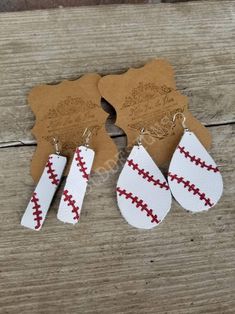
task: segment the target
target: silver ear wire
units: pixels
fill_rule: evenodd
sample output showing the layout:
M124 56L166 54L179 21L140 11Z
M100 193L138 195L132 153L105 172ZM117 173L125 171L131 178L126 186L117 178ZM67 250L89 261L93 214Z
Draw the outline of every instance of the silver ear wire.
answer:
M139 135L137 139L137 145L140 146L142 145L142 140L144 133L145 135L145 130L143 127L140 131Z
M56 154L59 155L60 155L59 143L58 138L57 140L54 136L53 138L53 142L55 149Z
M182 118L181 123L182 126L185 132L189 131L189 129L187 127L185 121L186 123L186 118L184 114L182 112L178 112L174 114L173 118L173 122L175 122L177 116L180 116Z
M90 139L92 134L92 131L88 128L87 127L84 131L83 135L82 136L84 140L84 142L83 140L84 146L88 148L89 146Z

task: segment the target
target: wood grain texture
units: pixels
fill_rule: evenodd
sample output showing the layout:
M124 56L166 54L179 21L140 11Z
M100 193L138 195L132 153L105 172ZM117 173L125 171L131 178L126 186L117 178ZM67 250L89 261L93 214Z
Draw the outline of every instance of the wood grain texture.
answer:
M65 79L75 79L84 73L96 71L102 74L111 73L119 73L126 70L130 67L142 66L148 60L155 57L163 57L168 59L175 68L177 85L180 91L190 97L190 107L196 117L206 124L227 123L235 120L235 109L234 102L235 84L234 79L235 71L234 8L234 1L208 2L199 3L156 5L82 7L82 8L2 14L0 18L0 71L0 107L2 113L0 119L0 142L2 146L23 142L28 143L34 142L30 131L35 119L26 104L26 96L32 87L41 83L55 83ZM121 131L113 128L109 130L111 135L121 135Z
M35 0L1 0L0 5L0 12L4 12L21 11L26 10L47 9L51 8L72 7L92 5L117 4L124 4L157 3L161 2L161 0L39 0L41 1ZM181 0L173 0L178 2Z
M224 314L235 312L235 252L234 169L235 145L234 130L235 50L234 43L235 23L234 18L235 10L233 1L206 1L165 5L111 6L0 14L0 208L0 313L49 314L53 313L96 314L154 314L158 313L187 314L209 313ZM62 186L58 192L42 230L37 233L20 227L19 223L34 187L29 172L35 141L30 133L34 118L26 103L26 96L32 87L41 83L55 83L65 79L75 79L84 73L97 71L102 74L123 72L129 67L140 66L153 57L166 57L175 67L177 85L181 92L189 96L191 109L195 116L211 129L213 140L212 155L221 166L225 186L224 194L218 205L205 213L192 215L186 212L175 203L163 224L153 231L142 231L129 227L122 218L117 208L115 196L115 185L121 166L113 172L93 175L89 191L84 204L81 223L74 227L62 224L55 218ZM115 118L113 110L107 108L111 115L107 123L107 129L121 149L125 146L124 133L113 125Z
M115 173L107 173L102 183L100 176L93 175L90 191L85 200L80 224L74 227L63 224L56 219L56 211L58 207L60 191L57 195L44 226L41 232L35 232L22 228L19 223L33 188L32 180L29 174L29 164L34 148L30 147L7 148L1 149L0 164L2 170L0 174L0 189L1 209L0 222L1 244L1 261L0 302L2 313L116 313L234 313L235 271L234 225L235 221L234 202L234 177L232 172L234 160L234 127L228 125L211 128L215 143L212 153L217 162L223 164L222 172L225 185L224 195L217 206L203 214L190 214L174 203L171 211L163 224L153 231L142 231L129 227L119 213L115 198L115 185L120 169Z

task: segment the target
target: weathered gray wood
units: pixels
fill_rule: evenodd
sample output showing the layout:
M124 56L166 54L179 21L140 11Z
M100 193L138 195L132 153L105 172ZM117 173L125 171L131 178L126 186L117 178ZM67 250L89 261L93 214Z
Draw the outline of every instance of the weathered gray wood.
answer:
M203 214L189 214L174 203L171 211L163 224L153 231L142 231L129 227L122 218L117 208L115 198L115 184L119 172L106 174L108 179L101 182L102 177L97 175L93 176L90 193L86 196L81 223L74 227L60 223L55 217L61 189L57 195L44 226L40 232L32 232L19 226L20 219L33 189L33 183L29 173L29 161L33 153L34 147L2 148L0 156L0 195L1 205L0 209L1 259L0 301L1 313L77 313L113 313L117 314L148 313L234 313L235 274L234 261L235 257L234 236L235 213L234 208L235 197L234 190L234 149L235 143L233 126L211 127L214 140L212 153L217 162L223 164L222 171L225 185L224 196L216 207Z
M41 1L35 0L26 1L22 0L2 0L0 3L0 12L22 11L24 10L47 9L52 8L69 7L89 5L115 4L125 4L154 3L159 3L162 1L160 0L105 0L39 0ZM163 2L172 2L172 0L168 0ZM173 2L177 2L182 0L173 0Z
M198 2L167 5L90 7L86 8L0 14L0 148L0 281L0 313L32 314L45 313L107 314L206 313L226 314L235 312L235 260L234 161L235 142L234 135L234 76L235 72L234 1ZM222 170L225 185L224 194L218 205L206 213L191 215L175 204L165 221L156 230L145 232L131 228L123 220L117 208L115 197L115 185L119 171L93 175L89 193L86 197L80 225L74 227L62 224L55 219L61 190L58 192L43 229L38 233L21 228L19 223L33 188L33 182L29 174L30 162L35 147L2 147L11 145L36 144L29 131L35 120L26 103L26 95L34 85L42 83L54 83L64 79L75 79L85 72L120 73L131 66L141 66L150 58L157 57L167 57L175 68L178 88L189 97L191 110L197 118L210 127L213 138L212 155L219 164L223 165ZM109 119L108 129L111 136L122 135L122 131L115 128ZM119 147L123 147L126 139L122 136L114 139Z
M206 124L224 123L234 121L235 112L234 99L235 83L234 78L235 74L234 5L234 1L213 2L192 3L127 6L107 6L84 8L2 14L0 15L0 106L1 110L0 123L0 145L3 146L22 142L31 143L33 139L29 132L34 120L33 116L26 104L26 96L32 87L41 83L54 83L66 79L74 79L87 72L97 71L102 74L113 73L120 73L130 67L137 67L142 65L148 60L155 57L163 57L168 59L175 68L177 85L180 90L190 97L190 106L196 117ZM110 128L110 135L121 135L120 131Z

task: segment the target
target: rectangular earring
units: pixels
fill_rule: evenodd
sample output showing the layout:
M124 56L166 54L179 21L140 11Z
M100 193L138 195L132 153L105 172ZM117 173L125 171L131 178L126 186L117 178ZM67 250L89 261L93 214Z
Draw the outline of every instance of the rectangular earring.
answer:
M35 230L40 230L46 217L51 202L60 182L62 175L64 169L66 164L67 158L63 156L61 156L58 147L58 142L53 138L56 150L56 154L50 154L42 174L36 187L29 202L21 221L21 225L28 228Z
M73 157L72 163L69 171L64 189L60 202L57 217L61 221L67 223L76 224L80 219L80 215L84 197L85 195L88 182L95 154L95 153L89 146L89 141L91 134L90 130L86 129L83 135L84 137L86 134L85 144L80 146L76 148L75 153Z

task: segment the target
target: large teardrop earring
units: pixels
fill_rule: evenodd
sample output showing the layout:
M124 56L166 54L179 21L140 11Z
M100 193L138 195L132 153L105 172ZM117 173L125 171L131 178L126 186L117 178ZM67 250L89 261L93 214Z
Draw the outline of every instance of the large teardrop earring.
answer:
M117 182L117 202L122 215L127 222L134 227L144 229L150 229L157 226L165 217L170 210L172 199L168 184L162 173L144 147L141 140L143 135L146 134L143 128L141 131L136 145L134 145L121 173Z
M170 163L168 177L168 182L172 193L174 197L180 204L184 208L192 212L198 212L207 210L215 205L219 200L223 191L223 183L221 174L216 164L194 133L189 130L186 125L186 119L182 112L178 112L173 116L173 121L175 121L177 116L181 118L184 131L182 138L177 146Z

